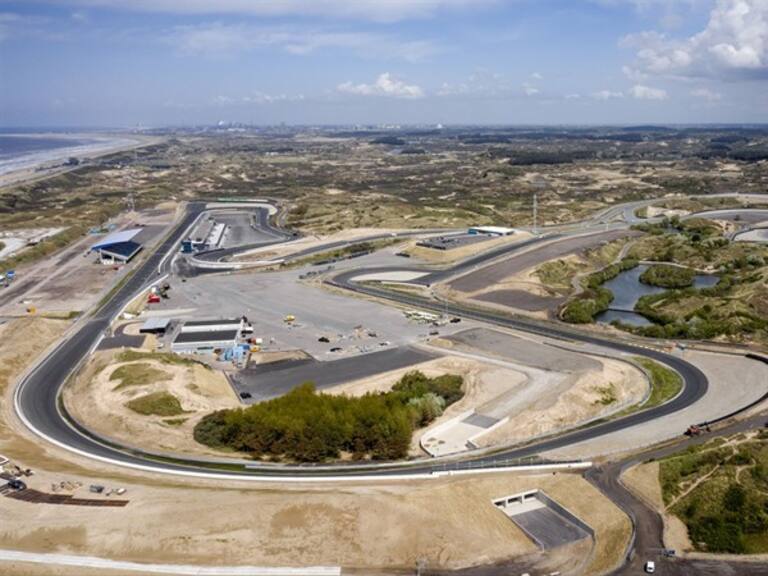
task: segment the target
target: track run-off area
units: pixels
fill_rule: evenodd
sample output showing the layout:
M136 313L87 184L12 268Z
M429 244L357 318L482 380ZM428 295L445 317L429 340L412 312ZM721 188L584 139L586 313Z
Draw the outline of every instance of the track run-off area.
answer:
M661 405L524 444L449 457L398 462L319 465L284 465L241 460L168 455L121 445L110 439L98 437L68 416L61 400L61 391L68 379L87 359L113 321L134 298L169 273L182 238L210 208L200 202L187 205L185 214L151 254L139 263L127 280L112 291L106 300L90 314L79 320L63 340L23 377L15 390L14 403L16 414L34 434L61 448L98 461L148 472L212 478L263 481L330 482L368 478L407 479L496 470L518 466L542 453L587 441L644 423L648 423L691 406L707 394L709 383L703 371L684 359L652 347L625 340L600 336L554 322L508 315L355 282L356 278L393 270L426 272L428 282L442 281L482 267L539 243L600 231L628 228L630 222L607 222L605 212L577 227L551 229L529 240L495 249L442 269L413 266L381 269L359 268L338 273L324 282L352 297L363 295L392 303L460 317L537 336L603 347L617 352L650 358L676 371L683 378L683 389L675 398ZM290 241L292 235L270 223L270 209L263 206L249 209L260 211L256 221L273 244ZM216 259L252 249L250 245L210 256ZM627 211L616 206L610 213L611 218L619 218ZM589 463L561 463L562 467L585 467Z

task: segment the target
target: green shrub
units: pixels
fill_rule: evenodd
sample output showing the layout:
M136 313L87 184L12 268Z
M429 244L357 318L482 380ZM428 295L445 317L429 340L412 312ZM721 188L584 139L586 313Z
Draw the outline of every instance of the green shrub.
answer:
M725 521L721 516L705 516L689 526L691 538L695 543L702 543L706 546L706 550L710 552L733 553L745 553L745 547L741 526L735 523Z
M640 281L648 285L666 288L684 288L692 285L696 275L694 270L677 266L665 265L651 265L640 276Z
M614 297L613 293L601 285L614 278L624 271L634 268L638 265L638 260L626 258L617 263L610 265L586 277L584 281L585 290L575 298L568 302L562 311L561 316L565 322L583 324L592 322L595 316L608 309Z
M445 407L461 398L463 381L460 376L446 375L430 379L420 372L409 372L398 381L390 392L353 397L318 394L312 383L305 383L283 396L242 409L216 411L207 415L195 426L194 437L197 442L213 447L249 452L259 457L282 458L307 462L316 462L337 458L343 453L351 453L355 458L392 459L401 458L407 454L414 429L428 424L442 414Z
M178 399L168 392L160 391L141 396L126 403L128 408L142 415L175 416L185 413Z

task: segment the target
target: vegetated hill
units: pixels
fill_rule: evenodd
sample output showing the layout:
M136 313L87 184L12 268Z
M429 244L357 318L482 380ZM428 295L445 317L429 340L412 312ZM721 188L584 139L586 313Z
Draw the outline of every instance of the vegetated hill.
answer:
M664 501L669 506L669 510L683 521L688 529L690 539L697 550L716 553L756 554L768 552L768 432L760 432L730 439L732 443L725 444L723 439L717 439L666 458L660 462L660 479Z
M204 417L195 427L195 440L208 446L252 453L257 458L265 457L306 462L319 462L349 454L358 459L394 460L406 456L414 429L427 425L441 414L445 408L461 398L463 380L460 376L448 375L430 378L417 371L405 375L386 393L370 393L360 397L337 396L317 393L311 383L305 383L283 396L242 409L216 411Z
M641 277L644 282L670 289L663 292L640 297L634 310L653 323L648 326L633 326L616 322L616 326L640 335L655 338L702 339L724 339L768 343L768 247L760 244L728 241L718 223L698 218L683 221L673 218L659 224L646 224L635 227L649 233L629 248L628 258L586 278L584 291L566 303L561 315L564 320L575 323L587 323L610 306L613 296L602 284L616 275L621 267L643 260L675 264L686 268L661 264L650 268ZM708 269L719 277L717 285L701 288L692 288L694 269Z

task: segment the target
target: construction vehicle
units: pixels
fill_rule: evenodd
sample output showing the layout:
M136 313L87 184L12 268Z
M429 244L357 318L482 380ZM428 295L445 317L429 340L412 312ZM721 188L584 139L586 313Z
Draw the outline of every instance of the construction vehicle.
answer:
M702 428L701 426L697 425L690 425L686 430L684 434L687 436L692 437L700 436L702 433L710 431L710 427L707 425Z

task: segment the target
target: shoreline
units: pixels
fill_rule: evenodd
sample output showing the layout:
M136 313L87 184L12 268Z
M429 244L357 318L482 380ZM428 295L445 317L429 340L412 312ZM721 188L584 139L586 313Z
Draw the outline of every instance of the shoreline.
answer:
M7 136L16 136L28 138L55 138L93 141L86 144L79 144L26 154L4 162L0 162L0 189L10 186L46 178L82 167L84 160L91 160L110 154L139 148L160 142L164 138L139 134L71 133L63 135L57 133L13 134L8 132ZM72 156L80 160L81 164L70 166L62 163Z

